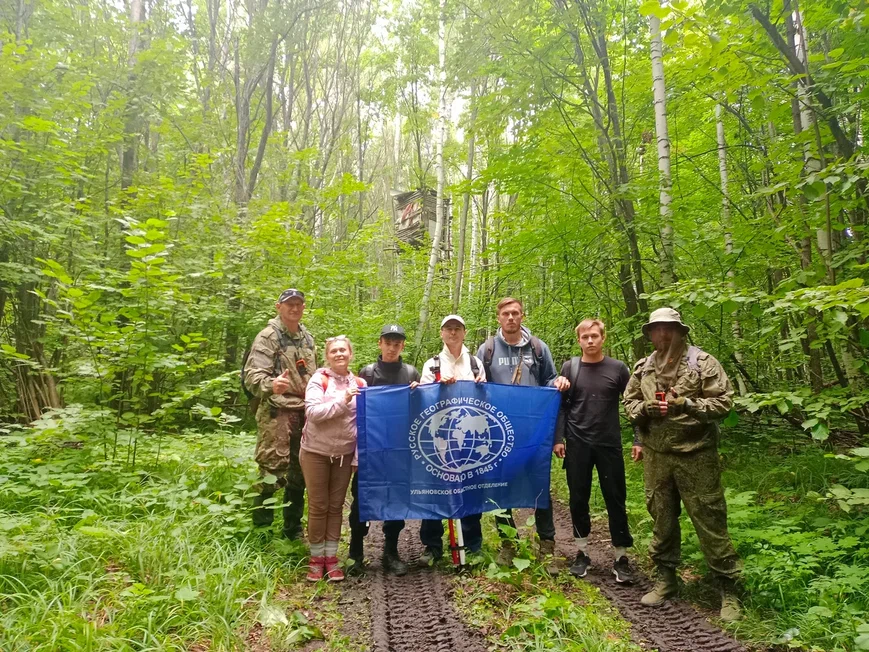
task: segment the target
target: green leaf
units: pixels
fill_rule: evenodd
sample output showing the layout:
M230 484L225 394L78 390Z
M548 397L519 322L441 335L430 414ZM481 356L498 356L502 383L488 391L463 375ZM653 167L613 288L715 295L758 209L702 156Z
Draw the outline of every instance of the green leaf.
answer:
M518 570L522 571L526 569L530 566L531 562L530 560L525 558L515 557L513 560L513 564Z
M670 12L669 8L662 7L658 0L648 0L642 4L639 9L641 15L646 16L654 15L663 20L668 16Z
M181 601L189 601L197 599L199 596L199 591L193 589L189 587L183 587L174 592L174 599Z
M863 447L859 448L851 449L850 453L856 456L865 458L869 458L869 447Z
M731 410L727 417L723 420L722 424L727 427L731 427L736 426L739 420L739 416L736 410Z
M830 430L824 423L819 423L811 429L812 438L819 441L824 441L828 438Z

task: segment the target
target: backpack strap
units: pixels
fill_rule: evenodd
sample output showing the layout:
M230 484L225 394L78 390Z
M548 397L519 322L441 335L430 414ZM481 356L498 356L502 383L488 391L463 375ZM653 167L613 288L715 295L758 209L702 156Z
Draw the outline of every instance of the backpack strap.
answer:
M439 355L435 355L432 359L432 363L431 370L434 375L435 382L440 382L441 378L441 373L440 360Z
M494 346L495 342L494 337L488 337L484 344L485 349L484 351L483 364L488 381L490 378L490 374L494 353Z
M329 383L329 376L325 373L321 373L322 377L323 377L321 382L324 392L326 391ZM353 377L356 384L359 389L361 389L365 387L364 381L358 376L354 375Z
M283 334L278 327L271 323L269 325L271 326L277 336L279 349L274 358L274 367L276 375L280 375L283 371L281 361L281 353L284 347L284 341Z
M568 404L572 404L574 398L577 385L582 366L581 356L575 356L568 361L567 376L570 383L570 388L568 391L567 398Z
M688 369L695 371L698 375L700 374L699 355L703 352L698 346L690 345L686 354Z
M416 368L412 365L407 363L403 363L403 368L405 385L410 383L416 374Z
M538 383L540 382L539 376L544 364L543 347L542 342L538 337L531 335L530 342L534 354L535 366L531 369Z

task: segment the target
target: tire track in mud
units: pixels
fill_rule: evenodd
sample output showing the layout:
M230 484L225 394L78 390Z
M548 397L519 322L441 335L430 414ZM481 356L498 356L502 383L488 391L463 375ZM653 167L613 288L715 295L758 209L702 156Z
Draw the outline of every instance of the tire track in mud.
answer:
M364 578L348 578L345 582L348 592L365 596L370 614L370 635L373 652L454 652L458 650L470 652L486 652L487 648L483 635L462 623L452 603L451 588L447 576L437 569L417 567L415 563L424 550L418 538L419 521L409 521L401 534L399 548L402 559L409 564L409 572L401 577L385 574L380 563L384 541L380 522L373 523L365 542L366 558L370 561Z
M639 602L643 594L651 590L654 583L637 571L637 582L629 586L616 584L611 572L612 552L609 539L602 540L593 532L589 539L589 555L592 559L592 564L584 580L595 586L618 610L622 617L632 624L632 637L636 642L663 652L747 652L747 647L707 621L704 615L693 608L690 604L677 600L669 600L659 607L646 607ZM573 544L571 519L568 509L561 503L554 501L557 552L568 559L568 565L577 553ZM595 521L595 530L600 531L607 526Z

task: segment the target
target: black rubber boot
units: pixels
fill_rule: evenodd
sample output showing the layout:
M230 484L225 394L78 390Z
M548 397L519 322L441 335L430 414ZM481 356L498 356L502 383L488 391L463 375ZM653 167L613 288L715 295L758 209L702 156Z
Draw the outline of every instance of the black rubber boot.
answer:
M408 570L408 566L400 558L398 550L398 543L397 538L395 540L387 539L385 544L382 562L383 568L386 573L390 573L398 576L402 576L406 574Z
M252 511L252 519L254 527L266 527L272 525L274 518L274 510L267 507L262 507L264 501L273 496L274 494L262 493L254 497L253 503L254 507Z
M351 531L351 537L349 545L347 574L351 576L361 576L365 574L364 561L364 538L357 533Z

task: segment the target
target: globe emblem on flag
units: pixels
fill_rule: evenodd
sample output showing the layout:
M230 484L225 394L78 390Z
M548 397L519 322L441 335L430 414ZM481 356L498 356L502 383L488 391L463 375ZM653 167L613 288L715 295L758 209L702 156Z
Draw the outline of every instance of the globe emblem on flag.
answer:
M448 407L432 414L421 426L419 436L419 449L426 461L436 468L448 473L461 473L489 464L498 458L504 450L507 440L505 428L494 416L481 409L471 406Z

